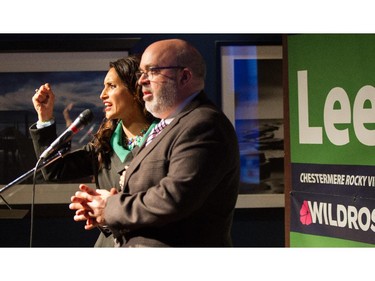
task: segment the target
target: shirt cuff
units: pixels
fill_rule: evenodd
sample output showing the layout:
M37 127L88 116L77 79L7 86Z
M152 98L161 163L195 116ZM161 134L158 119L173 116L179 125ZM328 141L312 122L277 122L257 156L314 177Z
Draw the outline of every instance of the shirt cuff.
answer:
M46 127L50 126L55 123L55 120L54 119L50 119L50 120L42 122L38 121L37 121L36 125L37 129L45 128Z

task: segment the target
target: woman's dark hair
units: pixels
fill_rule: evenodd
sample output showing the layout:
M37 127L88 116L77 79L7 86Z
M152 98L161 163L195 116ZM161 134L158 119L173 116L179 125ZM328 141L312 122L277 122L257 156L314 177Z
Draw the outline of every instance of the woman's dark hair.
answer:
M136 75L139 70L140 57L134 55L129 56L109 63L109 68L114 68L121 80L138 103L148 121L151 123L154 118L145 108L145 103L143 99L143 95L140 87L137 82L138 80ZM109 157L104 156L109 154L112 150L110 143L111 137L119 121L120 120L108 120L105 118L101 124L97 132L94 136L92 143L98 155L99 167L103 164L108 164L107 161L109 161Z

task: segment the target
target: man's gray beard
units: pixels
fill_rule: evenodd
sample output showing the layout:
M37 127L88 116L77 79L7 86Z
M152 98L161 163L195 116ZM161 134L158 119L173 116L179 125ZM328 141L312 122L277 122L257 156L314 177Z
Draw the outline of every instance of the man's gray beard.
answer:
M153 116L158 117L163 113L170 110L170 109L174 107L177 95L177 89L176 91L175 81L171 81L167 83L166 83L162 89L160 95L157 97L154 96L154 100L150 102L146 102L145 106L146 108Z

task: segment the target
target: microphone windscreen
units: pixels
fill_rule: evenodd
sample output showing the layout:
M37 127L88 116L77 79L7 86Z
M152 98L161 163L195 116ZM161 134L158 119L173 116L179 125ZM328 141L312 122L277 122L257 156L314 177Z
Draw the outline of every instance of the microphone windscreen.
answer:
M89 109L87 109L83 111L80 115L81 121L85 126L90 123L92 122L93 118L93 114L91 110Z

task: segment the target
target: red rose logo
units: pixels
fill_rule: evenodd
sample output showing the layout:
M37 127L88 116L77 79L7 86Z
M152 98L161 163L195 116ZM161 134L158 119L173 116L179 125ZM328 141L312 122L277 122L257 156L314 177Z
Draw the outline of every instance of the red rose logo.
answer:
M312 222L311 214L309 210L308 204L309 203L305 200L302 205L302 206L300 210L300 220L302 224L307 225L311 224Z

